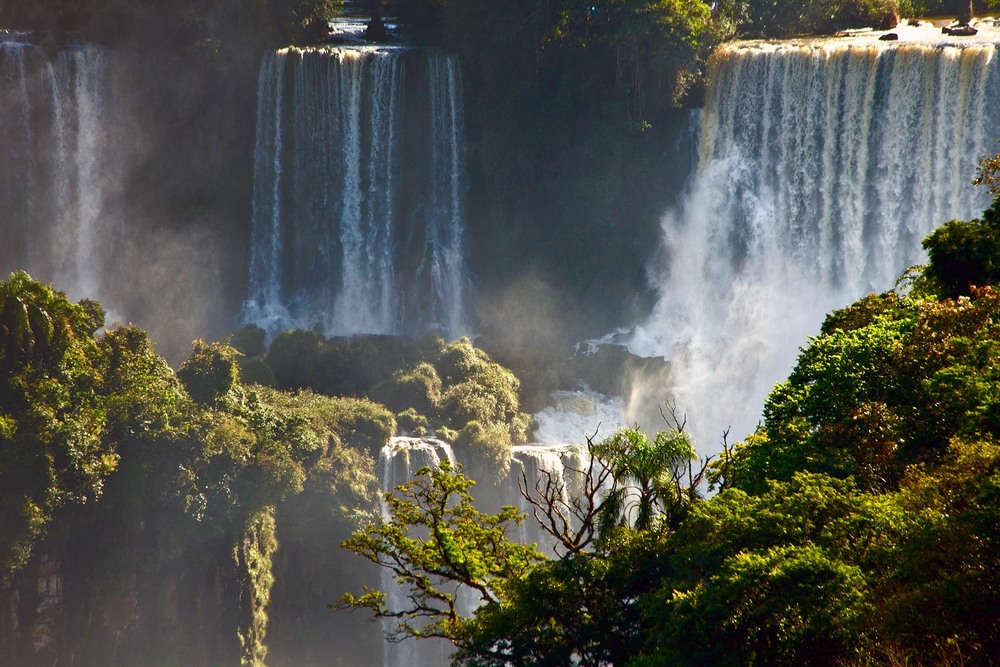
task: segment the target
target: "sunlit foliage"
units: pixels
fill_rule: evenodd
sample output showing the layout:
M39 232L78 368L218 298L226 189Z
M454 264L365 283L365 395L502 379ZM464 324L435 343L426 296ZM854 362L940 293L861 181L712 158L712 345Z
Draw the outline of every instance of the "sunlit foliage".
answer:
M768 397L762 428L693 473L691 446L681 429L650 436L629 428L589 448L599 466L580 471L588 482L570 493L552 476L521 490L532 515L556 543L556 557L528 564L529 570L490 576L490 600L470 618L450 618L433 631L455 643L454 665L626 664L635 666L751 665L989 664L1000 651L998 560L1000 549L1000 431L1000 294L991 271L995 225L953 222L930 237L930 265L883 295L870 295L828 317L820 333L802 350L793 373ZM406 563L405 585L422 592L420 576L436 576L433 591L456 576L414 556L429 548L461 552L474 546L462 540L435 545L433 531L429 542L349 541L345 546L384 565ZM432 525L438 503L410 496L406 514L397 514L392 526L368 528L368 535ZM379 591L362 598L345 597L344 604L371 608L377 616L398 618L403 635L421 636L410 624L414 610L389 610ZM682 486L684 465L692 480L705 474L720 493L706 500L699 495L700 485ZM446 489L455 479L446 467L420 484L425 491ZM949 281L964 252L970 277ZM951 235L947 256L941 254L943 234ZM489 542L490 554L514 546ZM469 508L456 525L476 521Z

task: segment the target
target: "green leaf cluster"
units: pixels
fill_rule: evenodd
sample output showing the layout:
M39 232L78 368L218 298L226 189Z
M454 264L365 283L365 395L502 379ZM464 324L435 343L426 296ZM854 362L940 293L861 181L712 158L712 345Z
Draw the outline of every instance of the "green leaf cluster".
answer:
M512 443L527 441L532 419L520 409L521 383L515 375L465 338L447 344L439 338L431 337L413 340L386 336L356 336L349 339L325 339L313 331L288 331L276 337L265 354L258 356L270 370L277 386L288 389L308 388L327 395L366 397L388 407L396 416L398 424L407 432L417 436L433 433L451 440L460 450L461 458L474 467L481 478L503 478L508 468ZM255 351L253 333L240 330L238 339L247 341L248 350ZM374 452L382 445L376 438Z

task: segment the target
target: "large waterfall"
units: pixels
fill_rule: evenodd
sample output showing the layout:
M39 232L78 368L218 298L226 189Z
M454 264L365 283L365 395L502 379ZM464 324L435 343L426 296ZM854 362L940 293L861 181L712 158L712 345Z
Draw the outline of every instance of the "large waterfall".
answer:
M990 201L970 185L980 156L996 151L1000 130L1000 65L995 44L981 42L948 44L908 43L911 33L901 29L899 43L878 42L875 37L794 43L745 43L725 47L712 58L709 90L701 122L700 162L683 204L662 220L665 260L653 273L661 294L651 318L632 336L631 347L640 354L663 354L673 361L675 399L688 414L702 453L718 450L723 429L733 426L731 442L753 430L770 387L789 373L798 349L817 331L825 313L872 291L890 290L904 268L924 261L919 241L936 226L950 219L976 217Z
M35 277L55 284L74 298L101 298L103 289L99 276L106 259L108 224L117 193L115 187L117 177L112 157L109 110L113 90L106 54L101 48L90 46L71 46L52 51L28 41L24 35L0 32L0 184L0 227L3 231L3 242L0 246L0 269L4 275L15 269L26 269Z
M243 316L271 333L293 327L318 329L329 335L360 333L398 334L436 331L453 338L463 333L466 282L463 251L464 141L461 80L456 59L446 53L419 49L356 47L280 51L266 57L260 69L254 183L249 295Z

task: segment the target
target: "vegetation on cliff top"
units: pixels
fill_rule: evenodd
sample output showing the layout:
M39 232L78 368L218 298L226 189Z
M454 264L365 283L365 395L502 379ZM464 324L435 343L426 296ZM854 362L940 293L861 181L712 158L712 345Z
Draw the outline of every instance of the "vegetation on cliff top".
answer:
M14 664L58 659L55 649L80 657L86 664L219 661L263 665L273 562L279 538L288 532L290 544L296 544L298 521L322 527L329 545L322 560L360 518L373 510L376 487L372 452L395 432L394 417L382 406L363 400L286 392L242 383L234 348L196 341L191 356L176 372L156 353L147 333L131 325L100 332L105 314L95 302L71 303L64 295L20 272L0 284L0 589L20 602L0 612L0 645ZM37 588L46 563L56 563L62 614L55 622L69 624L101 607L114 610L133 594L151 610L128 621L130 631L117 637L112 616L82 634L56 628L58 643L33 645L16 637L46 621L44 598L59 589ZM205 582L214 580L215 594L205 598ZM323 541L315 538L302 548L306 552ZM214 638L205 644L198 632L209 632Z
M396 416L396 424L404 434L417 436L436 435L453 443L459 456L471 464L482 477L499 478L506 475L512 444L526 442L531 424L530 416L521 411L521 383L515 375L465 338L447 344L437 336L411 340L388 336L355 336L348 339L325 339L314 332L295 330L279 334L264 353L261 331L252 326L236 331L230 339L249 356L241 362L260 378L271 379L281 389L307 388L328 395L365 397L388 407Z

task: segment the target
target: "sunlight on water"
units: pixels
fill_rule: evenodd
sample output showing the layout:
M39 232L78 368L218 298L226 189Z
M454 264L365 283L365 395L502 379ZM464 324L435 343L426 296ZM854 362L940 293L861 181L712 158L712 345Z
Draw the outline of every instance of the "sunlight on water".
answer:
M677 407L690 416L690 427L702 454L716 452L724 429L732 427L730 443L754 430L770 387L790 373L798 348L819 331L824 314L869 292L891 289L902 271L925 260L919 243L934 227L950 219L976 217L989 201L970 184L980 155L995 150L1000 118L1000 69L994 45L974 42L945 46L899 42L890 47L869 37L795 43L744 43L721 48L711 62L711 85L701 123L700 166L680 206L663 216L664 261L652 271L661 296L651 317L633 333L629 347L639 355L665 355L673 364Z
M465 169L461 78L456 58L438 51L381 47L284 49L264 58L259 77L249 295L244 307L244 321L258 324L271 335L288 328L316 329L328 335L440 333L452 339L466 333L465 306L468 279L464 261Z

